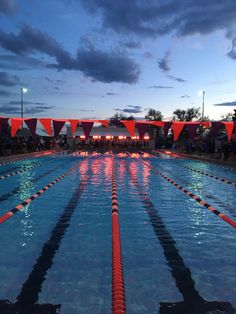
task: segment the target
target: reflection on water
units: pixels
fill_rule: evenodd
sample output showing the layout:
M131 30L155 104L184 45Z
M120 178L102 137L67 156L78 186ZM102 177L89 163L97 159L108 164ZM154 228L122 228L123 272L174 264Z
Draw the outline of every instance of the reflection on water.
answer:
M19 184L19 188L18 193L20 201L21 202L30 197L35 191L35 187L33 181L35 177L35 171L30 169L19 174L18 178ZM29 239L34 233L32 226L32 222L30 218L31 214L30 208L30 204L25 206L22 210L22 216L21 223L23 226L22 233L24 236L22 242L21 240L21 244L23 247L27 245L27 242Z

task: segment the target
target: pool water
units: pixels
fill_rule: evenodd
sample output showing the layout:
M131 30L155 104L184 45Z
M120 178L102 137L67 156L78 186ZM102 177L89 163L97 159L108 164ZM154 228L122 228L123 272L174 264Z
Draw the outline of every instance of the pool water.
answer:
M227 168L189 159L137 154L132 155L115 154L115 164L124 278L126 307L127 313L136 313L145 314L158 313L167 314L236 313L236 252L235 229L184 193L155 173L148 165L169 177L232 219L236 221L236 207L235 203L236 187L192 170L200 170L236 182L236 171ZM0 215L4 214L79 163L77 170L64 178L20 211L0 225L0 313L67 313L90 313L103 314L112 312L112 247L111 208L112 154L96 154L90 155L75 153L64 155L60 154L21 161L0 167L0 176L23 170L19 174L0 180Z

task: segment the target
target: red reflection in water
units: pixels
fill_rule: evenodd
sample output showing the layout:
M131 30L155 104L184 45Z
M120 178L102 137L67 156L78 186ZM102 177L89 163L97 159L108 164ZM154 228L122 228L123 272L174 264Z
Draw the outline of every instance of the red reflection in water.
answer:
M80 166L80 174L83 175L88 171L88 160L83 160Z
M144 165L143 170L143 185L146 187L148 187L149 183L150 170L149 165L150 167L150 161L146 161L146 162L148 165L149 166Z
M121 182L123 181L125 173L126 173L126 169L125 160L119 160L118 167L118 181Z
M104 166L105 164L104 171L106 183L109 183L111 181L112 165L112 158L110 157L106 157L104 161Z

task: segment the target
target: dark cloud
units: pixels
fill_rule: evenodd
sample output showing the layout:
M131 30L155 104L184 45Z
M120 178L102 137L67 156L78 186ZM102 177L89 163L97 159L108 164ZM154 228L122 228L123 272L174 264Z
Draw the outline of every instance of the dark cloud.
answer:
M232 101L234 102L225 102L217 104L214 104L214 106L231 106L236 107L236 101Z
M116 82L120 82L132 84L137 82L140 74L140 70L138 64L137 64L125 55L117 52L113 52L109 53L100 51L93 48L88 49L82 49L78 50L76 62L73 64L73 68L79 70L83 72L85 76L88 76L98 81L106 83Z
M221 1L189 0L149 1L131 0L127 1L119 0L115 1L105 0L79 0L89 12L93 14L100 14L104 28L110 28L119 33L129 34L135 34L140 36L151 37L173 33L184 36L194 34L207 34L219 30L232 28L236 22L236 2L232 0Z
M125 48L134 49L138 49L142 47L141 43L137 41L129 41L121 43L121 45L127 47Z
M163 58L159 59L158 64L160 70L164 72L166 72L170 71L169 61L170 51L167 51L165 54L165 56Z
M141 106L131 105L127 105L127 107L133 108L137 110L141 110L143 108Z
M24 101L24 104L27 105L34 105L43 107L48 105L44 104L46 103L38 102ZM18 100L16 101L10 101L7 103L5 104L11 106L19 105L21 104L20 99L18 102Z
M147 88L160 89L169 89L174 88L172 86L168 86L158 85L154 85Z
M16 5L14 0L0 0L0 13L7 14L5 15L10 15L14 13L15 13L16 9Z
M236 37L233 37L232 42L232 48L228 53L227 55L232 59L235 60L236 58Z
M117 82L130 83L128 84L136 83L140 74L140 70L138 64L137 64L125 54L120 52L104 52L96 49L90 45L87 47L78 49L76 59L72 58L69 53L62 48L61 47L58 42L46 33L40 31L28 25L23 25L18 35L12 33L8 34L0 30L0 44L4 49L21 56L28 53L28 54L38 52L43 53L51 57L55 58L56 62L48 65L50 68L54 68L60 70L79 70L86 76L90 77L94 80L106 83Z
M183 83L187 81L181 78L176 77L171 75L167 75L167 77L178 82Z
M9 96L12 94L9 92L4 90L0 90L0 96Z
M112 110L123 112L126 113L132 113L136 114L134 113L139 113L143 112L142 107L138 106L134 106L128 105L128 107L133 107L130 109L128 108L122 109L116 108Z
M117 93L107 92L106 95L110 96L114 96L119 95Z
M184 95L180 96L180 98L190 98L190 96L188 95Z
M0 85L4 86L8 86L8 87L17 85L21 84L19 77L15 75L11 75L5 72L0 72Z
M46 63L43 61L39 59L23 55L0 55L0 69L22 70L26 70L33 67L46 67Z
M29 108L24 108L24 114L36 114L41 113L54 108L54 106L48 106L44 105L46 106L36 106ZM13 106L4 105L0 106L0 113L7 114L13 114L17 115L21 113L20 107L18 106Z

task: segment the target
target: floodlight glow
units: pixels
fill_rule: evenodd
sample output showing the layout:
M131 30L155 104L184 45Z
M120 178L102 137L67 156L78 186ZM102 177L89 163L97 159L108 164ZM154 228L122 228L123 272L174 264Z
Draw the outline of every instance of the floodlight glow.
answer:
M21 89L23 93L27 93L28 91L28 89L24 87L21 88Z

